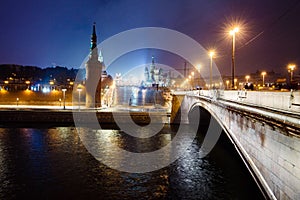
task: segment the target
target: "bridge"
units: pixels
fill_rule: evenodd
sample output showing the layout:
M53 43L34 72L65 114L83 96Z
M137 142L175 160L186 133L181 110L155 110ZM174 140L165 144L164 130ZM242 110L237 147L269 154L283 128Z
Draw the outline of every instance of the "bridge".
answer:
M236 149L267 199L300 199L300 92L273 92L251 91L221 91L217 90L205 91L199 91L179 92L174 92L173 97L171 119L171 123L189 123L193 122L194 118L189 118L189 114L196 109L200 110L200 115L205 112L209 113L214 120L217 121Z

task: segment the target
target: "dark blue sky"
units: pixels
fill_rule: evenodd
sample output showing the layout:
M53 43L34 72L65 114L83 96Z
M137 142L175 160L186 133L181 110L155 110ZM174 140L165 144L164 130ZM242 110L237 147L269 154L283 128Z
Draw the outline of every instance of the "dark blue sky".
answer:
M282 1L266 0L254 0L250 1L230 0L152 0L147 1L141 0L84 0L80 1L70 0L53 0L49 1L33 0L12 0L1 2L0 11L0 64L13 64L30 65L44 67L55 65L78 68L89 52L90 38L93 22L97 22L98 43L122 31L140 27L162 27L176 30L185 34L196 40L205 48L215 48L218 56L214 59L221 72L225 74L230 74L231 56L231 42L225 27L233 21L237 21L243 24L242 28L243 34L237 35L236 45L237 49L236 62L237 74L254 72L258 69L274 70L278 72L285 72L287 63L293 62L300 65L300 5L299 0L286 0ZM182 68L183 63L179 60L168 65L178 68ZM146 62L150 62L153 51L148 53ZM251 43L246 43L259 34ZM143 53L135 53L135 58ZM142 64L139 60L136 64Z

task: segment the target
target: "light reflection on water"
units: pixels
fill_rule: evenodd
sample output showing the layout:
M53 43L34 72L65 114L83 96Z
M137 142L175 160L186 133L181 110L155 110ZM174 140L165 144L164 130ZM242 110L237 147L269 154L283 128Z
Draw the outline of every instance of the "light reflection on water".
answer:
M236 155L219 145L213 153L206 158L200 159L199 152L201 139L196 140L189 148L186 156L179 159L170 166L150 173L126 173L111 169L102 164L90 155L83 145L75 129L71 127L59 127L55 128L34 129L16 128L0 128L0 199L22 199L26 198L51 199L141 199L257 199L261 197L256 187ZM134 138L118 130L106 130L102 131L85 129L89 134L93 134L101 144L113 142L122 148L135 152L146 152L161 148L170 142L175 133L170 127L165 127L160 133L149 139L140 139ZM111 148L106 154L113 159L117 156L121 156Z
M128 87L124 86L126 87L116 87L116 90L114 96L114 104L117 105L121 105L142 106L150 106L155 104L159 104L163 105L164 101L161 95L160 91L156 91L156 90L152 88L148 89L142 89L138 87Z

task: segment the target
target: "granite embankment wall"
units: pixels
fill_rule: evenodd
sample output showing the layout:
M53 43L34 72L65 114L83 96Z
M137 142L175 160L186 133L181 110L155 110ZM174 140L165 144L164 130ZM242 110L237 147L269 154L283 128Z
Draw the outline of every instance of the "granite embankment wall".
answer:
M23 127L32 126L73 126L79 124L88 126L93 125L95 117L98 120L99 124L109 124L116 125L114 118L115 115L117 115L120 123L128 123L129 120L133 120L137 124L146 125L150 123L169 123L169 118L166 113L151 113L151 117L148 112L130 112L129 115L125 112L105 112L97 111L99 112L88 110L89 111L80 110L82 111L74 110L64 110L30 109L24 109L20 110L16 109L7 110L0 110L0 126L19 126ZM76 115L76 120L77 124L74 123L74 115Z
M55 90L48 93L39 92L35 92L30 90L14 91L7 91L2 89L1 91L0 89L0 105L17 105L15 104L22 105L49 105L58 106L63 104L63 95L62 91ZM67 91L65 97L66 105L72 105L72 91ZM17 100L18 97L18 102Z

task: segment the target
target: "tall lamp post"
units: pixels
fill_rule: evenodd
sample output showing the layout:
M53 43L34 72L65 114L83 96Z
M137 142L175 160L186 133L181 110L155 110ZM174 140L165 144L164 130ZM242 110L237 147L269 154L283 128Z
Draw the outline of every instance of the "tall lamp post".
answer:
M195 78L194 77L195 73L193 72L191 72L192 78L192 90L194 88L195 84Z
M212 87L212 66L213 62L212 64L213 60L213 57L215 53L213 52L215 51L211 51L209 52L210 60L210 90Z
M236 33L240 30L238 29L240 28L236 27L233 29L229 31L230 35L232 35L232 80L231 78L232 89L236 88L234 86L235 82L234 84L235 74L235 37Z
M261 74L263 78L263 83L262 84L264 88L264 82L266 81L264 81L266 73L264 70Z
M290 73L290 84L292 84L293 78L293 72L296 66L294 64L290 64L288 67L288 69Z
M201 80L201 76L200 72L201 68L201 64L198 64L197 66L199 69L199 81L197 82L199 87L200 90Z
M80 94L82 90L82 88L77 88L78 93L79 97L78 95L79 106L78 107L80 112L80 102L81 104L80 99Z
M234 87L232 88L236 89L237 87L237 83L238 79L236 77L234 80Z
M68 90L64 88L63 90L62 88L63 96L63 108L65 111L65 92Z
M248 75L245 76L246 82L248 84L250 76Z
M190 79L186 78L186 84L187 82L186 86L186 90L188 90L189 86L189 80Z
M230 81L228 80L226 80L226 85L227 89L229 89L229 85L228 87Z

